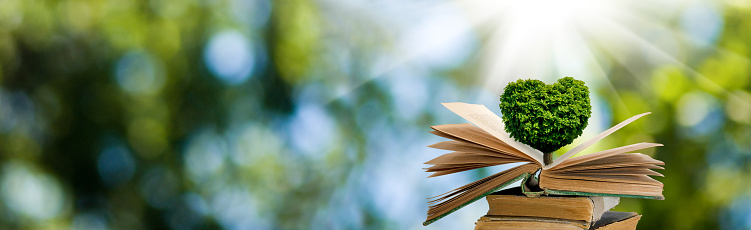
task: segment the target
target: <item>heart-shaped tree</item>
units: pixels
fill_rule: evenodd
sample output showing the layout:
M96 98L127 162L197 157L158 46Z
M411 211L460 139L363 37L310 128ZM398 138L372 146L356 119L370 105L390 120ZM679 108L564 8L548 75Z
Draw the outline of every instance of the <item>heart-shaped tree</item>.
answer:
M539 80L519 80L508 84L500 98L500 107L506 131L519 142L526 144L544 153L544 164L552 164L552 152L572 142L576 138L581 135L583 130L588 125L588 120L591 115L591 108L588 88L582 81L569 77L559 79L555 84L548 85Z

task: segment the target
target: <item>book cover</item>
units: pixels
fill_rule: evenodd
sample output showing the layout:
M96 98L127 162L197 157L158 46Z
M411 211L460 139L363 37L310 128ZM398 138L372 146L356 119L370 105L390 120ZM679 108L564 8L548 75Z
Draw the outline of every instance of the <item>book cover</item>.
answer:
M524 195L518 187L495 192L485 197L489 205L489 209L486 215L493 216L541 217L545 218L566 219L593 223L600 219L603 214L616 206L619 202L619 197L583 196L563 196L555 195L536 197L528 197Z

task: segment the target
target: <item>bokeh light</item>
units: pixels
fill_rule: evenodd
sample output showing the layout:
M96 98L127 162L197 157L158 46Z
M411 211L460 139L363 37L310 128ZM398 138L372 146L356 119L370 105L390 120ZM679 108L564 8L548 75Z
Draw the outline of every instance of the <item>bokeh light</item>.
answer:
M155 167L147 170L143 175L139 183L140 192L148 204L156 208L164 209L167 208L177 201L179 192L178 190L179 182L173 172L166 168L162 167Z
M253 49L250 42L243 35L237 31L225 31L216 34L210 39L205 52L204 57L209 68L218 78L229 84L237 84L241 83L247 79L253 71L255 60Z
M104 216L93 214L85 213L83 214L79 214L74 217L71 225L71 229L78 229L105 230L110 229L107 227L107 223Z
M723 20L721 14L717 8L721 7L710 2L698 1L688 5L688 8L681 19L681 25L690 39L699 44L706 46L714 44L721 33L723 28Z
M48 175L38 172L34 172L30 165L19 162L6 162L2 168L2 178L0 178L0 182L3 201L11 210L37 221L46 221L56 217L61 214L65 205L65 195L57 181Z
M335 131L337 127L335 122L326 112L323 108L313 104L302 104L294 114L286 129L289 136L289 144L299 152L314 158L319 158L324 156L329 145L331 145L334 138L336 138Z
M204 131L199 133L191 140L184 157L186 167L191 176L192 179L199 183L211 179L214 174L218 173L218 170L223 167L227 153L227 146L222 138L208 131Z
M115 76L120 87L128 93L141 94L152 94L158 92L162 87L166 81L160 66L151 55L143 51L133 51L126 54L117 62L117 66L115 68Z
M134 174L136 170L136 164L130 152L122 146L109 146L101 153L97 161L97 168L100 176L105 185L112 187L117 187L122 184L128 182Z

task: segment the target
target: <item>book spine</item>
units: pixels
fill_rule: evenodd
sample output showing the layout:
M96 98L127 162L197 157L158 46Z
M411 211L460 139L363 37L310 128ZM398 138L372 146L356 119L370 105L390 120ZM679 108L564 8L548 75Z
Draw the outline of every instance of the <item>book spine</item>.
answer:
M527 186L528 180L534 179L532 174L529 176L524 178L520 186L523 194L528 197L539 197L543 195L546 195L544 190L538 191L533 191L533 189Z

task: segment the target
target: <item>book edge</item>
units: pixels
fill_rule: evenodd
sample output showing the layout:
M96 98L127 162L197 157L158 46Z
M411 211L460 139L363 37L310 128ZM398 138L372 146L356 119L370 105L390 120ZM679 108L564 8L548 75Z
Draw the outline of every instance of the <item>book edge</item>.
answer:
M543 153L527 145L517 141L511 137L504 129L505 125L500 117L496 114L488 109L485 105L479 104L472 104L460 102L452 102L450 103L440 103L445 107L457 115L468 121L472 124L487 132L496 138L534 159L539 165L544 166L543 159ZM501 120L498 125L500 126L497 130L490 127L486 123L481 121L481 119L475 119L467 114L468 110L472 110L474 112L482 112L488 115L492 115Z
M490 191L475 198L439 216L430 220L423 222L423 226L426 226L450 214L484 197L505 187L512 183L516 182L531 175L531 174L526 172L502 184L497 187L490 190Z
M570 197L566 196L561 197L547 196L531 197L515 195L488 195L488 202L490 206L490 199L496 198L492 196L497 196L507 198L518 198L539 199L543 199L542 203L548 203L547 199L565 199L569 200L574 199L580 199L587 202L592 209L588 216L588 220L577 219L563 218L559 218L547 216L519 216L490 214L491 206L489 209L489 213L482 217L487 217L522 218L533 219L537 218L544 219L552 219L561 220L569 222L577 222L586 229L588 229L595 222L595 218L597 207L592 197L586 196L574 196Z
M652 112L648 112L633 116L630 118L614 126L581 144L575 147L554 160L551 164L546 165L542 168L546 169L550 169L562 163L567 160L572 156L593 145L608 136L629 124L642 117L651 113Z
M558 218L536 217L509 216L502 216L486 215L481 217L476 221L475 225L481 222L496 222L511 221L534 222L542 222L563 224L572 225L584 229L589 229L593 224L586 221L565 219Z
M572 191L560 190L556 190L544 188L545 194L560 195L565 195L588 196L594 196L615 197L638 198L649 199L660 200L664 200L664 197L660 196L649 196L639 195L619 194L597 193L582 192Z

